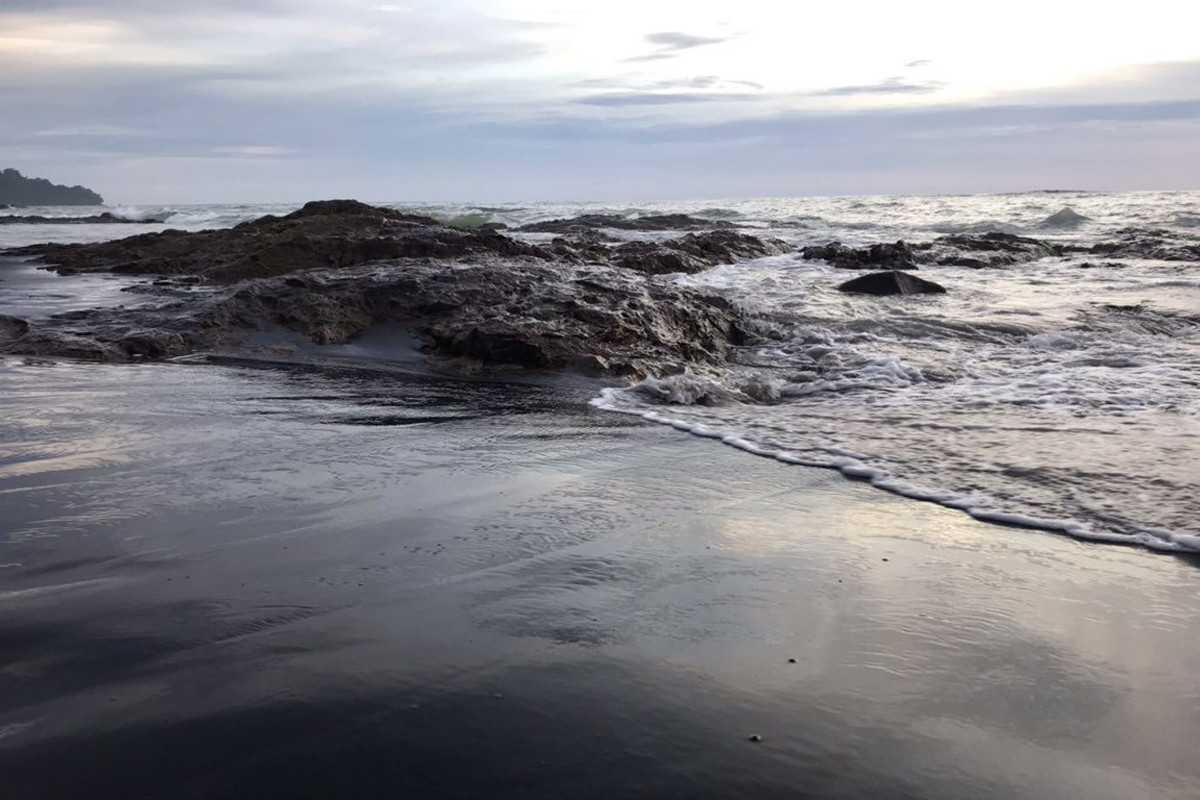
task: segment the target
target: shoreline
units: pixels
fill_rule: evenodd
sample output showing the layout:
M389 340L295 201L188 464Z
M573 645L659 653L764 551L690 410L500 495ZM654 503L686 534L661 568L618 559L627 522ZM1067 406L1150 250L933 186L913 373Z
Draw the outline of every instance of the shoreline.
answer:
M0 401L20 443L0 472L5 529L1 572L8 682L0 697L0 778L12 797L71 797L96 784L126 795L217 796L249 792L303 796L407 791L429 797L630 796L794 797L799 788L821 797L919 796L923 798L1188 798L1200 787L1189 746L1200 734L1193 677L1200 665L1194 563L973 521L960 513L896 497L828 471L787 466L624 416L582 408L583 391L433 379L362 382L351 376L180 365L61 365L0 370Z

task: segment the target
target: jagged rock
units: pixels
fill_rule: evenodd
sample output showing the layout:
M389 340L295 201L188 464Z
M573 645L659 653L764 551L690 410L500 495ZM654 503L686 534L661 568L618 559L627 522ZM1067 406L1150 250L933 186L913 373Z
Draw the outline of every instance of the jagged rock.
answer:
M1092 219L1076 212L1067 205L1038 224L1038 227L1042 229L1072 229L1077 228Z
M884 243L872 245L866 248L852 248L837 242L821 246L806 246L800 251L803 258L810 260L824 260L832 266L842 269L902 269L913 270L917 269L912 247L903 241L898 241L893 244Z
M284 329L299 333L320 344L343 343L378 323L401 323L426 343L430 352L469 365L575 370L608 375L656 375L685 363L719 363L732 345L743 344L748 324L738 310L722 298L618 268L519 261L451 264L420 260L394 260L334 270L320 270L249 281L157 307L132 309L100 309L52 318L0 346L0 352L109 360L165 357L190 351L235 346L256 332Z
M889 271L864 275L853 279L838 286L838 290L843 292L882 295L937 294L946 292L945 288L938 284L900 271Z
M517 229L522 232L566 234L579 234L587 231L606 228L633 231L704 230L733 229L733 224L726 221L716 221L688 216L683 214L655 215L636 217L625 217L617 215L595 214L588 214L568 219L558 219L524 225Z
M612 238L598 231L591 230L565 237L557 237L550 242L548 249L557 259L573 263L608 264L646 274L696 273L717 265L783 253L787 250L786 244L776 239L763 239L729 230L711 231L686 235L682 238L655 242L627 242L614 247L606 246Z
M787 250L787 245L782 241L771 239L766 240L732 231L723 230L687 235L680 239L663 242L629 242L616 248L613 260L615 265L647 274L696 273L720 264L733 263L742 260L781 254Z
M39 328L31 326L29 330L23 335L11 341L0 341L0 353L47 357L52 356L99 362L116 362L129 360L127 354L116 345L110 342L101 341L95 337Z
M1140 258L1171 261L1200 261L1200 241L1193 238L1186 238L1175 232L1157 228L1126 228L1116 232L1117 240L1099 243L1091 246L1071 246L1065 249L1069 252L1091 254L1122 258Z
M515 257L550 258L550 254L535 246L521 243L488 229L457 230L431 219L347 200L312 202L284 217L268 216L227 229L188 233L172 230L95 244L40 245L9 251L14 254L37 257L61 272L110 272L126 274L197 275L214 282L225 283L318 268L341 268L379 259L411 257L423 257L447 259L486 255Z
M932 242L915 245L913 249L921 254L921 261L944 266L959 266L977 268L1008 266L1032 261L1047 257L1062 255L1064 247L1036 239L999 232L979 234L957 234L940 237Z

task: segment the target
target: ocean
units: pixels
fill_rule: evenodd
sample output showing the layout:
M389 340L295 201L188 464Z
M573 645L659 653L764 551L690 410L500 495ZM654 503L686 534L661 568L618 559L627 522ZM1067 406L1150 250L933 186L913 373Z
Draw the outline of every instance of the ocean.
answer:
M887 491L959 509L980 519L1038 528L1090 540L1139 545L1163 551L1200 550L1200 279L1197 261L1113 257L1080 252L995 268L933 266L919 273L948 287L947 295L894 298L860 297L835 291L849 274L793 253L719 267L674 281L719 292L764 321L774 334L769 342L740 348L730 365L604 390L591 402L600 409L633 414L788 463L832 468ZM1200 192L1113 193L1048 191L1006 195L744 199L638 204L384 204L467 226L495 223L516 226L587 213L626 215L682 213L734 224L744 232L781 239L797 247L838 242L855 247L893 241L923 242L948 234L1008 233L1083 247L1142 232L1185 247L1200 244ZM0 248L44 241L96 241L155 230L226 227L267 214L288 213L296 204L10 209L0 213L76 217L106 211L145 224L53 224L0 226ZM618 240L668 238L671 232L605 231ZM114 292L113 283L92 277L88 297ZM537 243L553 235L510 233ZM1082 218L1053 219L1065 207ZM51 298L46 309L66 309L61 298Z
M7 800L74 798L771 798L937 800L1194 800L1200 793L1195 751L1200 737L1200 597L1195 590L1200 439L1200 265L1179 256L1197 243L1200 194L1032 193L981 197L794 198L617 206L595 204L393 205L466 225L519 224L581 214L687 212L791 243L785 254L663 279L707 288L743 307L763 337L736 349L730 363L633 383L535 372L461 375L429 367L404 330L380 325L347 344L312 347L293 360L201 357L109 364L0 356L0 794ZM1158 243L1139 254L1083 251L985 269L923 265L916 274L946 286L946 295L848 296L835 287L856 274L801 255L798 248L838 241L855 246L990 231L1085 247L1114 240ZM108 239L148 231L228 226L297 205L5 210L68 217L109 211L142 222L0 224L0 245ZM87 309L160 302L154 292L124 291L138 276L53 273L0 257L0 313L35 319ZM608 231L615 239L678 237L680 232ZM553 234L511 233L535 242Z

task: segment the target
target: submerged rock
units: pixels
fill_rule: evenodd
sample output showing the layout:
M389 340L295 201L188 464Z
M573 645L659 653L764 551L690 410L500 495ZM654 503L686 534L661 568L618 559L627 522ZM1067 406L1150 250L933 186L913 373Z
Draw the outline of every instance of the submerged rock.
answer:
M1117 237L1114 241L1104 242L1089 246L1074 246L1067 248L1069 252L1090 254L1122 258L1140 258L1171 261L1200 261L1200 240L1159 228L1126 228L1115 232Z
M865 248L853 248L835 242L822 246L806 246L800 251L803 258L810 260L824 260L832 266L841 269L917 269L912 247L902 240L891 244L887 243L875 244Z
M524 225L517 229L522 232L566 234L575 234L604 228L633 231L707 230L730 229L734 227L732 223L725 221L717 221L689 216L684 214L652 215L633 217L604 214L588 214L568 219L557 219Z
M1064 251L1063 247L1037 239L999 232L980 234L959 234L943 236L933 241L914 246L914 250L920 252L922 261L944 266L959 266L975 268L999 267L1034 261L1043 258L1061 255Z
M860 276L837 286L838 290L843 292L882 295L937 294L946 292L945 288L938 284L900 271L887 271Z
M1044 229L1075 229L1092 219L1076 212L1067 205L1039 223L1038 227Z
M0 315L0 345L18 339L26 334L29 328L29 324L25 319L7 315Z
M28 216L0 215L0 224L142 224L160 221L155 219L132 220L117 216L109 212L103 212L99 214L81 217L49 217L37 215Z

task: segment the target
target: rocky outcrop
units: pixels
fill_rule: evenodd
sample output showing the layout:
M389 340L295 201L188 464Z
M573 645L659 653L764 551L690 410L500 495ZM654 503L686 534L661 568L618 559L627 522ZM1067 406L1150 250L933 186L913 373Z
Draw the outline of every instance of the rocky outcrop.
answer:
M7 224L141 224L158 221L148 219L138 220L126 219L107 212L96 215L77 217L49 217L38 215L25 216L13 215L0 215L0 225Z
M656 243L642 242L629 242L616 248L611 260L615 265L647 274L696 273L720 264L730 264L738 261L781 254L787 251L787 245L780 240L764 239L731 231L722 230L687 235L679 239Z
M938 284L900 271L889 271L869 274L857 277L838 286L838 290L844 292L880 295L942 294L946 292L945 288Z
M652 375L676 370L689 363L722 362L729 348L744 341L748 323L727 300L629 271L606 267L554 265L534 261L451 264L422 260L382 261L341 270L319 270L251 281L149 309L108 309L72 313L36 325L15 319L0 324L0 352L109 361L167 357L196 350L236 346L257 331L284 329L297 332L319 344L343 343L378 323L401 323L426 342L430 354L471 366L569 370L598 375Z
M564 235L577 234L600 229L611 229L631 231L690 231L732 229L733 225L726 221L716 221L679 214L630 217L602 214L588 214L568 219L558 219L521 226L517 231L533 233L551 233Z
M549 254L535 246L521 243L488 229L459 230L427 218L351 201L315 201L284 217L268 216L227 229L188 233L172 230L95 244L41 245L9 251L13 254L35 256L61 272L108 272L136 275L197 275L210 282L227 283L312 269L341 268L381 259L418 257L446 259L487 256L550 258Z
M1069 252L1120 258L1140 258L1170 261L1193 261L1200 262L1200 240L1184 237L1179 234L1163 229L1153 228L1126 228L1116 232L1116 240L1088 246L1074 246L1067 248Z
M88 245L43 245L12 252L40 258L59 272L107 272L154 277L127 288L140 294L138 306L70 312L36 323L10 318L0 322L0 352L109 361L166 358L200 350L238 348L258 331L295 331L318 344L342 344L378 324L400 324L423 341L430 355L464 366L569 370L601 375L652 375L725 359L728 349L743 342L754 323L724 298L656 278L661 272L695 272L716 264L786 252L784 243L721 230L690 234L666 242L613 244L601 231L588 230L543 246L516 241L492 230L454 228L430 219L350 201L314 202L287 216L263 218L228 229L190 233L171 231Z
M894 243L885 243L875 244L865 248L854 248L835 242L820 246L810 246L802 248L800 252L803 258L810 260L822 260L839 269L903 269L912 270L917 269L913 248L902 240Z
M98 194L81 186L61 186L41 178L27 178L15 169L8 168L0 171L0 204L7 204L15 206L93 205L103 205L103 198Z
M915 245L913 249L922 263L930 263L941 266L958 266L975 268L1001 267L1034 261L1042 258L1063 255L1064 247L1037 239L999 232L991 232L977 235L969 234L957 234L940 237L932 242Z

